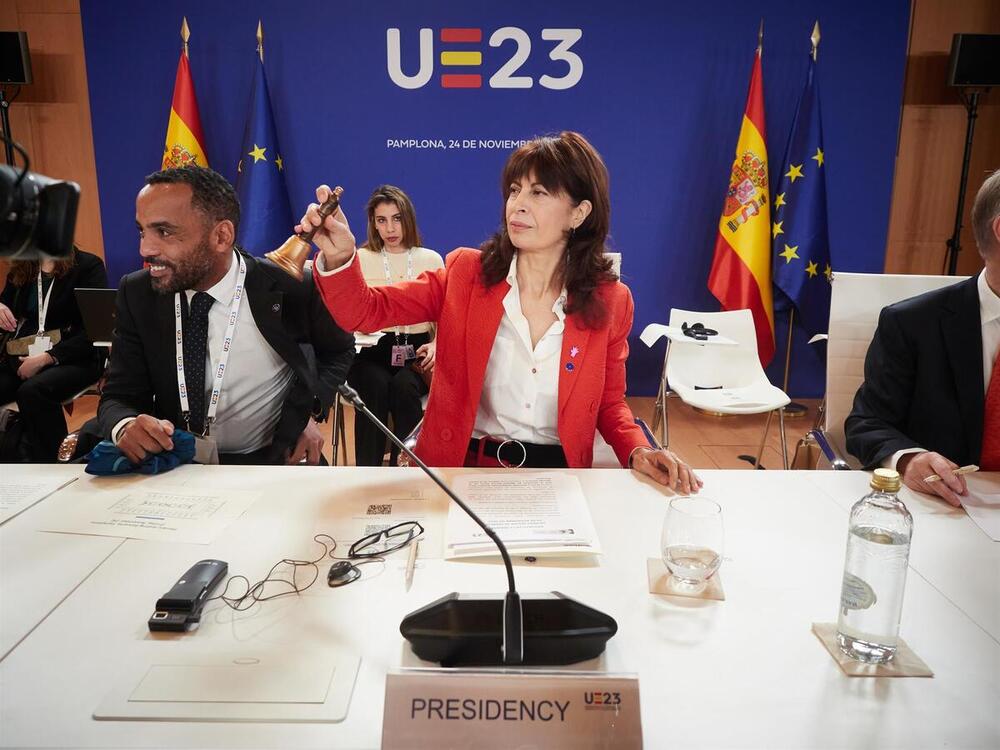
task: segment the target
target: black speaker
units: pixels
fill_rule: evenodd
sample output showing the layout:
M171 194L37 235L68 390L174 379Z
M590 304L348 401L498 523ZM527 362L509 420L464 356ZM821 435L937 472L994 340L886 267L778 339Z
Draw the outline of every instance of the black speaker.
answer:
M952 43L949 68L948 85L956 87L987 87L1000 86L1000 35L978 34L954 34Z
M32 84L32 74L27 35L25 31L0 31L0 84Z

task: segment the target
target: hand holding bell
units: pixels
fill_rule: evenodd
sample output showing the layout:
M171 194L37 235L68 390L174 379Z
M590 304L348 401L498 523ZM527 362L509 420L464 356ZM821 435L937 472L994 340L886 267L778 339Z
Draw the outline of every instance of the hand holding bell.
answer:
M271 260L289 274L298 280L302 280L304 266L311 252L311 246L312 240L326 218L337 211L343 191L343 187L337 186L331 191L325 201L317 207L318 215L318 223L312 226L308 230L300 232L288 238L279 248L265 254L265 257ZM303 219L302 228L308 226Z

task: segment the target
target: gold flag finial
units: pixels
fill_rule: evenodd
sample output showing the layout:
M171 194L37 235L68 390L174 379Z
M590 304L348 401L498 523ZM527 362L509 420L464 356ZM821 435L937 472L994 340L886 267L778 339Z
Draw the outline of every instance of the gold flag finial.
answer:
M190 30L185 16L182 21L181 32L181 36L183 43L183 49L185 56L188 56L188 43L190 36Z
M818 19L815 23L810 39L812 43L812 55L814 62L817 61L818 47L821 37Z
M257 49L258 54L262 63L263 63L263 36L262 23L259 19L256 36L258 44Z
M758 44L757 51L759 55L762 52L763 34L763 18L761 18L759 27L758 36Z

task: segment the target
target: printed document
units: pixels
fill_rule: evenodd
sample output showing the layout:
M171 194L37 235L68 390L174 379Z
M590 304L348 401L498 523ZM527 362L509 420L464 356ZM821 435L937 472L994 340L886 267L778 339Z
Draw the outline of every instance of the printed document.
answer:
M962 503L969 517L994 541L1000 541L1000 473L991 472L972 475L966 477L969 494L962 499Z
M554 555L600 554L600 545L579 479L571 474L514 472L500 473L459 475L454 479L452 488L486 524L494 530L512 554ZM481 528L458 505L452 504L448 514L445 557L450 558L473 556L499 555L497 548Z
M90 534L158 541L169 541L205 544L212 542L231 522L240 517L262 494L256 491L217 489L198 489L160 484L150 486L142 482L135 482L126 487L97 489L85 481L74 486L72 502L61 504L59 513L50 514L43 519L38 530L65 533Z
M50 472L41 475L36 467L10 465L3 468L3 479L0 483L0 525L6 522L62 488L76 480L76 475L69 475L59 470L54 478Z

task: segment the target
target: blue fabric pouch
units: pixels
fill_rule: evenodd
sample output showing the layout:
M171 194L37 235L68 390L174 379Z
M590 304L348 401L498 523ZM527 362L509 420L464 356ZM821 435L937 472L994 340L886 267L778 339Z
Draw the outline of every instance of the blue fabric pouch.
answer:
M156 454L150 454L138 465L134 464L110 441L101 441L86 457L87 463L85 471L89 474L100 476L127 474L136 472L146 474L159 474L170 470L181 464L191 462L195 454L195 440L193 434L184 430L176 429L172 437L174 449Z

